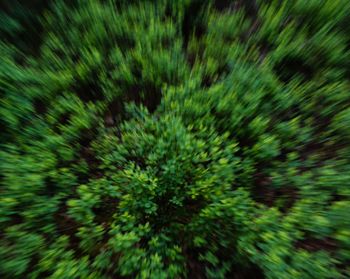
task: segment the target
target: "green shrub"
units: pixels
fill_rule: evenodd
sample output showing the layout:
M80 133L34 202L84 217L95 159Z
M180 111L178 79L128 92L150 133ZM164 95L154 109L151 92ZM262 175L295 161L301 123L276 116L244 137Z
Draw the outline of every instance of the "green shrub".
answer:
M0 124L3 133L0 140L0 274L2 278L305 278L348 278L350 254L350 209L349 80L350 30L348 26L350 6L343 1L248 1L194 0L120 1L108 0L38 1L1 3L0 24Z

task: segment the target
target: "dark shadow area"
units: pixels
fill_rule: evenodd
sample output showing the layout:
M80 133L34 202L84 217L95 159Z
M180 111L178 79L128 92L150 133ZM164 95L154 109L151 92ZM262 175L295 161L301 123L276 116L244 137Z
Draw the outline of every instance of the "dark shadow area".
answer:
M44 31L42 24L40 22L40 18L45 10L49 8L51 1L47 0L34 0L22 1L14 0L10 1L4 0L0 2L0 12L19 23L18 28L8 23L4 22L0 23L0 34L2 39L19 48L22 52L32 56L37 56L39 53L41 44L43 39Z
M183 48L187 50L188 43L190 38L193 34L198 38L199 38L204 34L206 30L205 24L203 21L203 17L202 16L204 12L204 10L207 4L205 1L195 0L196 1L192 1L185 11L184 18L182 25L183 44Z
M314 69L303 61L303 59L297 57L287 56L281 62L276 65L275 64L274 70L279 78L282 82L287 83L293 79L293 78L298 77L304 82L308 81L312 79L314 75Z
M305 239L301 240L298 241L295 245L296 248L305 250L309 252L316 252L322 250L329 252L334 252L338 248L337 244L335 240L330 238L320 239L318 239L310 237L306 237Z

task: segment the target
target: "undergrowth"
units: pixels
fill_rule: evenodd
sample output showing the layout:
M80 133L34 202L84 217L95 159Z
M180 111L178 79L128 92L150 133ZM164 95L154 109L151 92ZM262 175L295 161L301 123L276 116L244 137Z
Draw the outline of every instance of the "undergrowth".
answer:
M350 2L339 0L241 1L197 0L118 1L108 0L38 1L12 1L1 5L0 22L0 122L2 134L0 141L0 273L2 278L267 278L275 279L348 278L350 259L350 94L350 32L349 28Z

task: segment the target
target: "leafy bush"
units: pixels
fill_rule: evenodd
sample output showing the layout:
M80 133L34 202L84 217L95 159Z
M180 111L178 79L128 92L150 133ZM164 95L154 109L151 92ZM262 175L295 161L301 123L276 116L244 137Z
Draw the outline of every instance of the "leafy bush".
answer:
M57 0L1 3L0 23L0 112L3 135L0 139L0 275L5 278L331 278L348 278L350 255L350 184L349 106L350 4L343 1L276 1L168 0L146 1Z

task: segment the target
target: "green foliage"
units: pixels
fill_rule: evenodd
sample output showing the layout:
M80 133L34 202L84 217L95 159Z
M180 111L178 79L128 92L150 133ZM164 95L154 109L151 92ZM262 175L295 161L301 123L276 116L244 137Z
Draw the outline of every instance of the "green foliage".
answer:
M342 0L312 1L244 1L194 0L120 1L108 0L40 1L4 3L0 18L0 124L3 133L0 142L0 278L215 278L348 278L350 255L350 158L349 61L350 53L349 4Z

